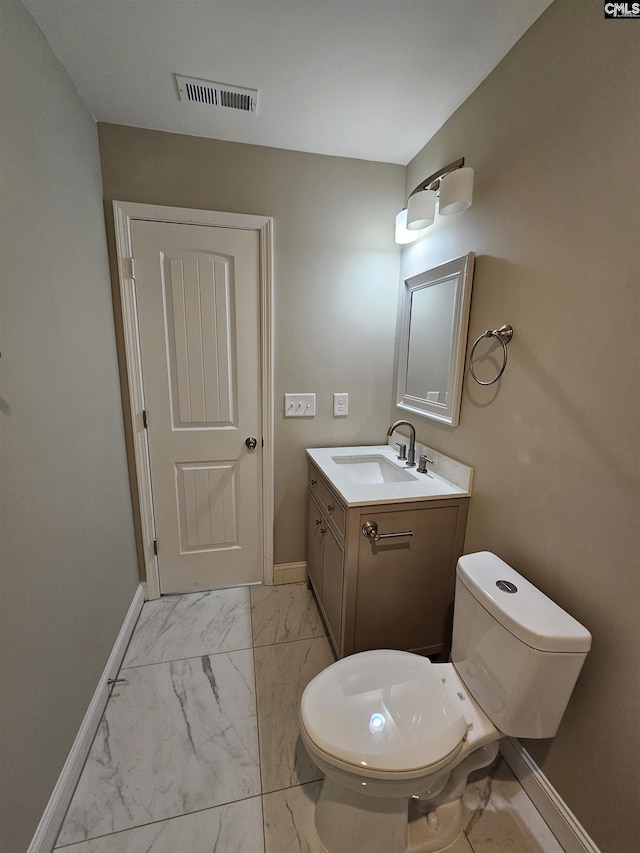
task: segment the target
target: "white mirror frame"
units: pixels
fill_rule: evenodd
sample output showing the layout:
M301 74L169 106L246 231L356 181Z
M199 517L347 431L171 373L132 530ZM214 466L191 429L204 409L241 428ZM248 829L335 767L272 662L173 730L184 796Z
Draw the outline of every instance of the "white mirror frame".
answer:
M474 253L463 256L404 280L402 299L398 321L398 341L396 387L396 404L398 408L453 426L458 426L463 382L474 263ZM409 352L409 337L411 329L411 299L414 291L452 280L455 284L455 291L452 328L452 337L449 354L448 379L445 402L427 400L407 393L407 383Z

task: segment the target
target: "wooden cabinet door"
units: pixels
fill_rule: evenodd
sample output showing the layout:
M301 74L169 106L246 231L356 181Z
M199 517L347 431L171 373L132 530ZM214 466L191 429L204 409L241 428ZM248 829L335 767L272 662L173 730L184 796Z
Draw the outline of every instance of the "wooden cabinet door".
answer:
M323 593L323 532L327 525L317 504L313 497L309 494L308 499L307 528L307 571L318 599L322 599Z
M339 651L341 644L341 629L344 567L344 549L328 525L324 525L325 532L323 536L323 551L322 602L329 628L333 636L335 648Z
M376 511L375 507L367 508L360 521L375 520L380 534L413 530L412 537L372 542L361 535L358 548L358 572L355 615L354 652L382 647L418 651L427 654L440 652L448 642L453 603L456 554L461 538L458 534L461 508L457 504L420 510Z

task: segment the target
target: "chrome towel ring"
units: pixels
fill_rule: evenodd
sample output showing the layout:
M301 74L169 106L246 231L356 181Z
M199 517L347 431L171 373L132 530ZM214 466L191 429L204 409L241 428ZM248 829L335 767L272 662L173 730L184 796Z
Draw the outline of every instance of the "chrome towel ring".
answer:
M477 338L472 347L469 359L469 368L472 376L475 381L482 386L486 386L494 384L500 379L506 367L508 355L507 346L514 334L513 329L510 325L505 324L496 330L487 330ZM501 342L503 349L503 364L495 377L488 381L483 381L478 378L474 370L473 361L475 350L481 339L494 337Z

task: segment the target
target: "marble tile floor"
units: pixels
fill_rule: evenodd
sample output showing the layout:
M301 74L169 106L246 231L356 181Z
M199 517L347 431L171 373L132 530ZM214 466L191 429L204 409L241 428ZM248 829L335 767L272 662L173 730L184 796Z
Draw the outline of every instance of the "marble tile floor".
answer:
M301 692L312 677L333 661L333 655L312 596L304 584L247 587L167 597L145 604L119 674L127 680L113 691L55 847L73 853L324 853L313 826L313 808L322 777L305 752L298 735L297 712ZM464 832L446 853L563 853L561 848L507 766L501 760L489 771L472 778L465 794L467 819Z

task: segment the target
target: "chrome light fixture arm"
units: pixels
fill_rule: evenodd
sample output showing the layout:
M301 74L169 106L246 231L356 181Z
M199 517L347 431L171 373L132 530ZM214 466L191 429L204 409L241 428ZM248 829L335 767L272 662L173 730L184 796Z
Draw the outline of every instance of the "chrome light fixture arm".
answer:
M465 162L464 157L462 157L435 172L424 180L414 188L407 198L409 198L419 192L426 190L438 190L440 185L440 181L449 173L463 167Z

